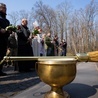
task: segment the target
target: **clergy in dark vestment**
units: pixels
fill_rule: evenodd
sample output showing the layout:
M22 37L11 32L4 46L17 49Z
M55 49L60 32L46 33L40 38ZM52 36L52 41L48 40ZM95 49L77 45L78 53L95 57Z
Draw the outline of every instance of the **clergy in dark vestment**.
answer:
M31 41L29 28L27 26L28 22L27 19L23 18L25 19L22 19L21 25L17 28L20 28L17 30L18 40L18 56L33 56L33 53L31 45ZM34 69L34 65L35 65L33 61L19 61L18 64L18 68L19 72L27 72L31 70L33 67Z

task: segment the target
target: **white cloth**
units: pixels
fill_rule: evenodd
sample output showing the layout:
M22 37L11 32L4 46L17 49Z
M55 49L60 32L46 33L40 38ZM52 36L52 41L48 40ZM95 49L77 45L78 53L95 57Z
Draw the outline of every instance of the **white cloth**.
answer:
M37 36L35 36L32 40L32 47L34 56L40 56L40 37L38 33Z
M32 39L32 47L34 56L40 56L40 54L43 54L44 57L46 54L45 49L45 45L42 45L41 41L42 39L40 36L40 34L36 34L38 35L36 36Z

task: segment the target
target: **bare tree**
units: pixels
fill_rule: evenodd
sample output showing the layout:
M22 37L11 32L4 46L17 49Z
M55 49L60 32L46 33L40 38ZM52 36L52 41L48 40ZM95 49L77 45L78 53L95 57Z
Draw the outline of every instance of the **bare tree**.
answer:
M43 2L41 1L37 2L36 1L35 8L35 17L34 17L39 23L42 27L45 33L46 32L50 32L52 35L54 32L54 27L57 26L53 23L55 23L55 16L56 18L54 10L48 6L43 4Z
M20 22L22 18L26 18L28 21L28 25L31 31L33 27L33 18L34 20L33 15L32 9L31 11L20 10L19 12L13 12L9 14L8 14L10 22L12 23L10 24L17 26L15 25L22 23Z
M70 14L72 10L72 6L70 2L64 1L66 2L63 2L57 6L57 15L58 19L57 17L58 21L58 25L59 31L61 34L61 39L66 39L67 42L67 35L68 29L68 25Z
M91 3L87 5L86 8L82 9L79 10L74 12L70 21L71 27L69 29L70 33L69 31L70 36L71 37L69 37L71 41L74 41L70 44L74 47L74 51L75 53L78 52L86 52L90 51L97 50L98 48L96 48L96 44L98 41L95 39L97 39L96 37L98 33L98 32L95 27L95 23L98 15L97 16L98 10L98 4L93 1L95 0L93 0L90 2Z
M13 12L9 14L8 14L11 24L12 24L16 26L16 25L19 20L19 13L17 12Z
M85 33L86 38L83 39L87 41L85 42L86 44L86 51L88 51L95 50L96 46L95 42L96 44L96 37L95 26L95 22L97 18L98 14L98 3L95 3L94 0L93 0L90 2L91 3L87 5L85 9L80 11L82 16L81 18L84 23L85 24L80 25L83 27L83 30Z

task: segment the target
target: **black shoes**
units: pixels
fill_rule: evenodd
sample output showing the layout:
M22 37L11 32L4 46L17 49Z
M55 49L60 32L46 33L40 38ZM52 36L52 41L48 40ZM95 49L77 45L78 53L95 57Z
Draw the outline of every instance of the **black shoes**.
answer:
M1 72L0 71L0 76L6 76L8 74Z

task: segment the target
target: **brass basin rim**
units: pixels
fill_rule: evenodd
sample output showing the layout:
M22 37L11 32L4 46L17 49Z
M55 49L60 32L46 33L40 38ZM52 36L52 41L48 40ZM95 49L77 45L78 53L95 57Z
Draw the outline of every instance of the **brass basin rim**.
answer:
M43 66L43 64L50 65L64 65L67 64L65 65L72 64L72 65L75 64L75 66L77 62L75 61L42 61L38 62L38 64L42 64Z
M39 58L38 60L38 64L76 64L77 60L74 58L47 58L49 59L45 58Z
M38 58L38 61L57 61L55 62L60 61L58 62L62 61L66 61L64 62L69 61L77 61L77 59L72 57L59 58L53 57L55 58L51 57L53 58L49 58L45 57L47 58Z

